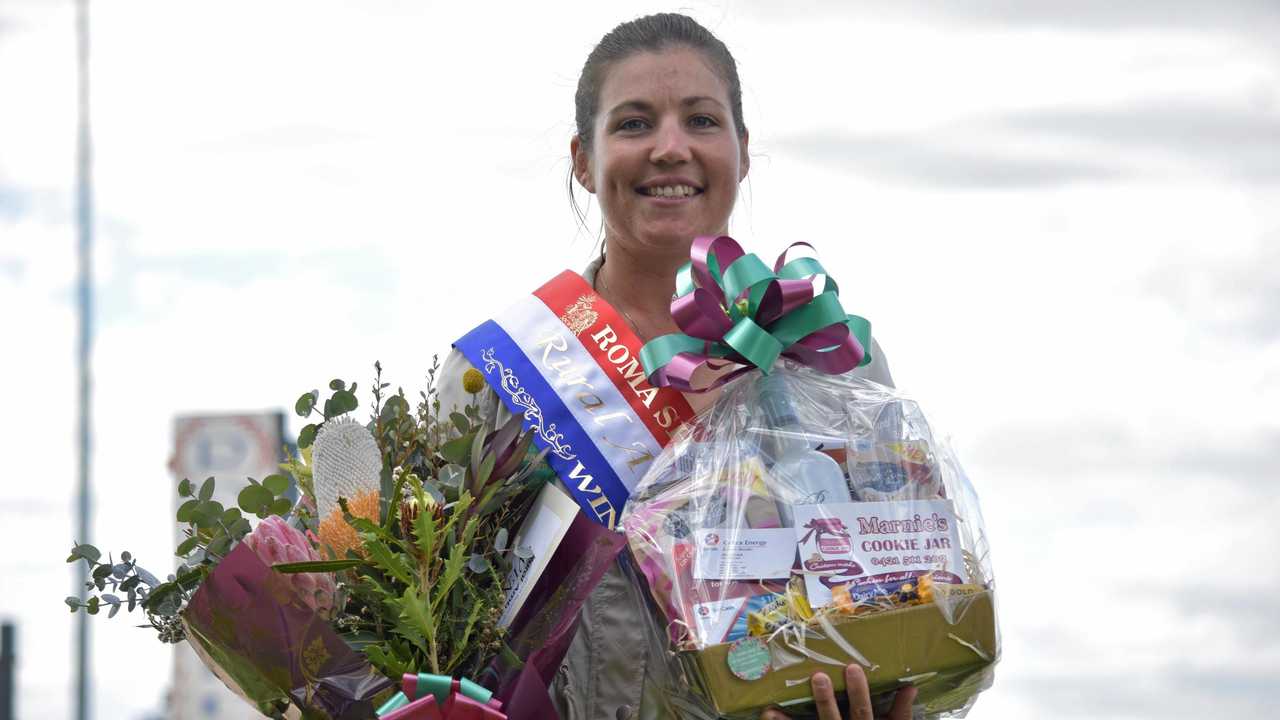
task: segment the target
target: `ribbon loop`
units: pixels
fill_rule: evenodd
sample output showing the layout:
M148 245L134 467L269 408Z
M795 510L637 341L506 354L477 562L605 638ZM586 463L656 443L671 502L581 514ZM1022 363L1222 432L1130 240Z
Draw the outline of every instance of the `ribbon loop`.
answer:
M779 255L772 269L728 236L698 236L691 245L690 262L682 266L676 276L677 297L672 302L672 317L682 332L654 338L641 349L640 360L651 383L691 393L706 392L754 368L768 375L778 358L783 356L829 374L840 374L871 362L869 321L846 313L838 299L838 286L815 257L805 256L787 260L791 249L801 246L814 249L808 242L795 242ZM691 386L694 373L701 367L723 368L726 364L740 366L702 389ZM821 293L814 284L822 277Z

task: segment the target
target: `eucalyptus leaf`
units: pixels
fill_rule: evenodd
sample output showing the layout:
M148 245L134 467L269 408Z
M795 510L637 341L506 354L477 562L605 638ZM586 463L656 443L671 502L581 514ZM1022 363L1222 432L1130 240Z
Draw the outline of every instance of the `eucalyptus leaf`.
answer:
M457 412L452 412L449 417L454 426L458 431L460 435L465 435L469 433L471 429L470 423L466 416Z
M475 573L483 573L487 571L489 567L489 564L487 560L483 555L477 554L472 554L468 562L468 568Z
M181 497L189 496L193 493L192 484L189 479L184 478L184 479L180 481L178 488L178 492Z
M307 417L310 413L314 406L315 398L311 393L305 393L299 397L295 403L295 413L301 417Z
M292 508L292 501L286 497L274 499L270 506L270 512L275 515L284 516L288 514Z
M317 426L314 424L308 424L301 429L298 438L298 445L299 449L305 449L311 447L314 441L317 431Z
M191 499L182 504L177 511L176 516L177 521L186 523L192 521L194 511L201 501L197 499Z
M516 548L514 555L523 560L531 559L534 555L532 549L527 545L521 545Z
M436 482L430 479L422 480L422 490L435 501L438 505L443 505L447 502L444 494L438 486Z
M461 465L455 464L447 464L439 470L439 484L443 487L458 490L462 485L465 479L466 473L465 469Z
M340 379L332 379L329 384L329 389L337 391L344 390L346 386L344 381Z
M194 522L201 528L211 527L215 526L220 518L223 511L221 504L211 500L200 502L193 512L192 517Z
M358 408L358 401L355 395L349 391L343 390L336 391L332 399L335 408L339 414L352 412Z
M268 489L261 485L249 485L240 492L237 499L240 509L247 513L258 513L264 506L269 504L275 499L273 493Z
M195 536L191 536L180 543L175 551L175 556L184 557L199 545L199 537Z
M215 479L211 476L206 479L201 485L198 496L201 501L208 501L212 498L215 488Z
M287 492L289 488L290 482L286 476L279 474L274 474L264 477L261 484L271 492L274 496L279 496Z
M160 584L158 579L153 575L144 569L140 567L135 566L135 574L140 578L142 582L153 588Z
M225 535L221 535L211 541L207 547L209 553L219 556L225 556L232 544L232 537Z
M96 563L101 558L101 552L95 546L88 544L79 544L73 548L72 554L79 558L85 559L92 563Z
M508 541L508 528L502 527L496 533L494 541L494 549L500 552L506 550Z

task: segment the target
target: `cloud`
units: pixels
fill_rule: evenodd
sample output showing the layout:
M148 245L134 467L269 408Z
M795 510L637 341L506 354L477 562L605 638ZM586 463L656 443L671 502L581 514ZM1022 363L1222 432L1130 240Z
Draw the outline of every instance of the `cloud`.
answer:
M837 131L820 131L781 138L776 146L814 162L861 175L871 175L922 186L957 189L973 188L980 189L1047 188L1082 182L1098 182L1116 178L1124 174L1121 169L1108 163L995 147L990 143L965 143L959 138L947 140L949 133L926 138L923 134L903 135L866 135Z
M1155 28L1180 28L1201 29L1210 28L1255 29L1261 24L1280 25L1280 6L1269 0L1225 0L1208 4L1197 0L1134 0L1118 3L1107 0L1074 0L1070 3L1030 3L1019 0L997 0L925 2L918 1L905 3L913 9L941 11L966 18L1012 24L1076 28L1100 31L1111 29Z
M1068 107L1037 110L1009 115L996 121L996 126L1028 135L1048 136L1105 145L1110 152L1119 152L1126 162L1136 162L1135 158L1122 155L1157 150L1214 168L1223 173L1247 180L1274 182L1280 180L1280 116L1267 100L1235 104L1182 99L1163 99L1115 107L1081 108Z
M1014 426L999 427L977 442L972 454L974 462L1001 472L1024 473L1032 471L1038 476L1088 477L1102 472L1129 477L1135 486L1147 483L1150 476L1162 477L1167 484L1185 478L1199 480L1208 477L1246 489L1264 489L1274 482L1275 468L1280 467L1280 430L1260 429L1222 439L1189 427L1179 433L1166 424L1158 434L1145 430L1135 430L1129 424L1097 418L1085 418L1077 420L1023 421Z
M858 17L896 15L908 15L914 20L943 18L962 22L985 23L1042 28L1100 31L1155 29L1229 30L1261 34L1280 25L1280 5L1270 0L1224 0L1207 4L1199 0L1133 0L1129 2L1114 2L1110 0L1074 0L1069 3L1029 2L1017 0L895 0L876 3L847 3L836 0L818 0L817 10L827 16L844 12ZM752 11L762 14L777 14L782 7L774 3L753 3ZM795 8L789 5L788 11L795 14Z
M1280 183L1280 116L1267 99L1246 103L1159 99L1108 107L1068 107L1046 108L972 119L939 129L906 134L860 134L837 130L819 131L781 138L778 147L820 164L863 175L869 175L930 187L955 188L1045 188L1139 176L1158 177L1169 174L1208 172L1249 183Z
M1224 338L1269 343L1280 339L1280 278L1280 232L1272 232L1247 249L1227 257L1196 257L1189 253L1166 261L1146 275L1145 284L1149 290L1166 302L1198 328L1207 329Z
M23 216L28 210L30 201L27 193L15 186L0 184L0 220L16 220Z
M229 152L249 154L268 152L286 152L296 150L316 150L326 146L356 142L367 138L363 134L342 129L311 123L286 123L259 128L252 128L236 132L225 137L195 142L191 149L218 153Z
M1254 670L1205 668L1191 670L1171 667L1152 673L1145 669L1085 672L1067 671L1020 679L1004 687L1028 698L1038 710L1037 716L1049 718L1089 718L1100 720L1154 717L1174 719L1211 717L1256 717L1272 704L1274 692L1274 673L1263 668ZM1001 687L997 670L997 688Z

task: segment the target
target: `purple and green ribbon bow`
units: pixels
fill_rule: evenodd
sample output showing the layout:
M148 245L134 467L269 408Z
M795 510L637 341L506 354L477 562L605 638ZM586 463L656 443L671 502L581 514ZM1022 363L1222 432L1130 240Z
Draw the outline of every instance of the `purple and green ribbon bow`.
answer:
M739 244L728 236L698 236L691 246L691 261L680 268L676 280L676 297L671 304L672 317L683 332L657 337L644 345L639 356L649 380L654 385L674 387L684 392L697 393L711 390L757 367L767 375L780 355L823 372L837 375L871 362L870 323L865 319L845 312L838 299L838 286L814 257L801 257L787 261L788 251L798 246L813 247L804 241L791 244L777 259L772 270L754 254L745 253ZM693 374L703 364L718 370L732 363L742 366L702 388L692 388ZM814 277L825 276L823 291L816 294Z

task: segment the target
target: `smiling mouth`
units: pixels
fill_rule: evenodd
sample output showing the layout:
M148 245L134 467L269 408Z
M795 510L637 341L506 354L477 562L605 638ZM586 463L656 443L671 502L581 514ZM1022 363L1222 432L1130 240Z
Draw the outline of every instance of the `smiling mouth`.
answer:
M702 189L687 185L670 185L666 186L657 186L645 188L637 188L637 193L651 197L667 199L680 199L692 197L702 193Z

